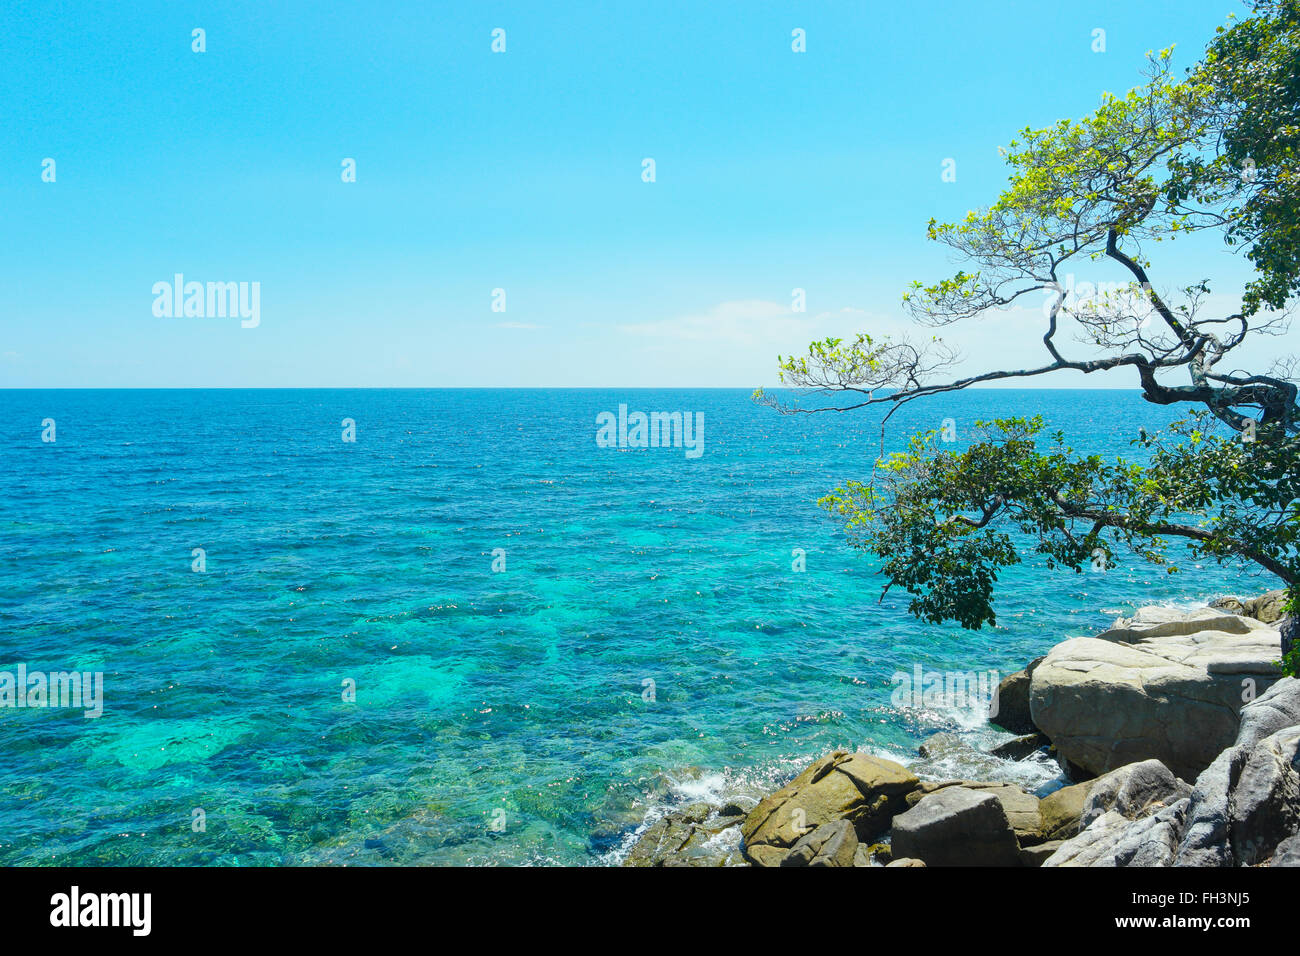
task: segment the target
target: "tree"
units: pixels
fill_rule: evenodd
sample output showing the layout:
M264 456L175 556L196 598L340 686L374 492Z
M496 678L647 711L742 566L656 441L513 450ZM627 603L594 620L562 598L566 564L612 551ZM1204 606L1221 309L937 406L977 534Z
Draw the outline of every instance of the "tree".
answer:
M934 284L913 283L903 303L919 326L940 327L1044 299L1043 363L1032 368L995 370L956 379L943 376L960 358L941 338L891 340L869 335L813 342L805 356L778 359L782 383L818 397L814 405L787 404L758 390L756 399L787 413L889 406L883 425L906 403L992 381L1034 378L1063 371L1130 370L1148 403L1190 406L1194 414L1162 434L1133 436L1137 459L1111 462L1073 452L1059 433L1044 444L1041 419L1007 419L981 424L979 439L963 452L944 451L933 432L913 437L906 451L877 462L868 481L848 481L820 502L843 521L853 543L881 557L887 582L911 593L910 612L933 622L953 620L970 629L994 623L993 594L999 570L1021 560L1014 529L1029 537L1050 565L1081 571L1085 562L1113 561L1119 547L1165 564L1169 539L1182 539L1196 555L1255 562L1284 580L1294 601L1300 582L1300 423L1293 358L1262 373L1242 371L1225 361L1249 339L1286 332L1297 281L1296 183L1291 148L1262 121L1262 112L1286 105L1298 117L1294 67L1300 44L1295 0L1261 0L1255 16L1219 34L1203 61L1179 82L1170 73L1170 49L1151 57L1146 82L1122 98L1108 97L1091 116L1023 132L1006 153L1009 183L993 205L956 223L929 222L928 237L951 248L967 266ZM1208 280L1171 292L1152 285L1150 246L1205 229L1219 229L1256 269L1238 311L1223 315L1208 308ZM1062 284L1068 269L1102 259L1116 265L1128 278L1094 295L1076 296ZM1246 63L1263 50L1263 68ZM1286 666L1300 673L1294 650Z
M1260 275L1245 288L1242 308L1251 315L1263 307L1279 308L1300 289L1300 0L1259 0L1254 7L1257 15L1229 28L1219 27L1203 63L1194 72L1194 78L1211 90L1212 125L1219 133L1217 148L1210 156L1189 157L1177 168L1170 197L1180 202L1191 197L1204 204L1229 206L1222 223L1228 244L1244 244L1247 257L1256 265Z

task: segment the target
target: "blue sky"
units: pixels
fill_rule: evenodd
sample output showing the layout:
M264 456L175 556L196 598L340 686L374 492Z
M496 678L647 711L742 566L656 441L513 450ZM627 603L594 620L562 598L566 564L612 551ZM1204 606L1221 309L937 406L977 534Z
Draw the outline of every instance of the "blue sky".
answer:
M1235 0L1079 3L266 3L6 4L0 16L0 208L0 386L773 386L775 358L826 334L896 327L905 282L951 272L947 257L923 238L928 218L952 219L993 199L1006 174L996 150L1021 128L1091 111L1102 93L1136 86L1146 50L1178 43L1180 67L1193 61ZM260 282L260 325L245 330L237 319L155 317L152 286L180 272L189 280ZM1038 360L1033 315L998 319L954 337L969 354L967 370ZM1212 242L1163 251L1156 272L1175 281L1215 277L1217 290L1235 292L1246 272ZM807 312L791 312L791 289L806 289ZM491 53L492 29L506 29L506 53ZM791 52L792 29L806 30L807 53ZM356 159L357 182L341 182L342 159ZM206 31L206 53L191 51L193 28ZM41 182L44 158L56 160L56 182ZM642 182L643 158L656 160L656 182ZM957 182L941 181L944 159L956 160ZM1092 52L1094 28L1106 30L1106 52ZM506 312L491 310L495 288L506 289ZM1058 379L1049 384L1132 384Z

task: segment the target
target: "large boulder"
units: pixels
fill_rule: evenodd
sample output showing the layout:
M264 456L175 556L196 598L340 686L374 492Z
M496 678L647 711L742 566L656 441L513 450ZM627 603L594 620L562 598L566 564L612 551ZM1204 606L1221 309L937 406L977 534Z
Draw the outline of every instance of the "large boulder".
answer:
M1288 819L1294 821L1300 813L1296 794L1300 787L1300 771L1295 764L1293 737L1300 728L1300 680L1287 676L1242 709L1238 736L1233 747L1224 751L1195 781L1186 826L1178 851L1176 866L1225 866L1261 862L1277 847Z
M920 784L918 778L898 763L866 755L837 751L812 764L789 784L762 800L749 814L742 825L745 855L751 862L765 866L778 866L801 838L825 824L846 820L852 825L858 840L866 841L887 829L892 818L905 807L904 798Z
M1101 774L1137 761L1157 758L1179 777L1192 780L1235 740L1246 681L1260 691L1279 679L1280 638L1277 630L1257 620L1211 609L1188 612L1156 607L1142 609L1095 638L1076 638L1057 645L1031 673L1030 707L1033 723L1052 740L1061 758L1091 774Z
M895 858L919 858L928 866L1017 866L1021 864L1017 838L1001 802L991 792L953 786L927 794L911 809L895 817L892 828L892 847Z

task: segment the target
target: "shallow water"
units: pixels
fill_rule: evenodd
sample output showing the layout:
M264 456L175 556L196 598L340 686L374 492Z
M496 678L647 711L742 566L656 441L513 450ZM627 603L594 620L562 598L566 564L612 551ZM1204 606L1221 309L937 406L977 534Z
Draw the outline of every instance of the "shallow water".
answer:
M893 707L891 674L914 668L1010 673L1064 637L1094 632L1142 603L1196 604L1221 593L1259 593L1273 582L1249 569L1189 566L1179 575L1130 560L1104 574L1049 573L1034 561L1009 570L999 587L998 627L975 633L913 621L897 593L878 603L881 581L814 502L840 479L864 476L879 449L877 414L781 417L734 390L195 390L191 391L0 391L0 581L0 669L104 671L104 717L57 709L0 709L0 864L613 863L642 822L676 803L762 793L837 745L913 760L918 741L938 730L959 730L984 745L1006 737L961 712ZM962 441L976 418L1041 412L1081 450L1121 454L1140 425L1154 430L1174 415L1126 392L979 391L910 406L890 423L894 439L954 418ZM704 413L704 455L690 460L679 447L629 451L595 446L597 413L631 409ZM1013 768L1030 788L1051 787L1054 768L1035 762ZM40 441L42 419L56 419L57 442ZM341 419L356 420L356 443L341 441ZM192 571L193 548L206 550L206 572ZM792 570L793 549L806 551L806 572ZM356 681L356 702L343 701L343 681ZM492 572L496 548L505 549L505 571Z

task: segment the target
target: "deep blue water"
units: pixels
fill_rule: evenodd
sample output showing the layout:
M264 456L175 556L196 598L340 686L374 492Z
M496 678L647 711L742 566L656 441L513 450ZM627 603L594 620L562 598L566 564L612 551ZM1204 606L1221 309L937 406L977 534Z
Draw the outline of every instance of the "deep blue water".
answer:
M1178 576L1131 560L1103 575L1045 571L1036 561L1011 570L1001 581L997 628L975 633L913 621L900 593L878 602L881 580L814 501L844 478L865 476L879 448L877 413L782 417L733 390L310 390L0 391L0 669L103 671L104 716L54 709L0 709L0 864L608 863L647 816L689 798L759 792L836 745L907 757L929 732L969 725L950 714L892 708L890 674L914 667L1011 672L1064 637L1093 632L1141 603L1195 603L1220 593L1262 592L1273 582L1249 569L1190 566ZM1176 415L1127 392L989 390L948 395L907 407L889 424L893 442L952 417L963 440L975 419L1041 412L1082 451L1125 453L1140 424L1152 431ZM596 447L596 415L625 403L635 410L703 412L704 455L689 460L681 448L628 451ZM341 419L356 420L356 442L342 442ZM40 441L45 418L56 420L57 441ZM806 573L791 570L794 548L806 551ZM206 550L206 572L192 571L194 548ZM343 681L355 680L356 702L343 701ZM505 549L505 571L492 571L495 548ZM193 831L194 810L204 811L206 830Z

